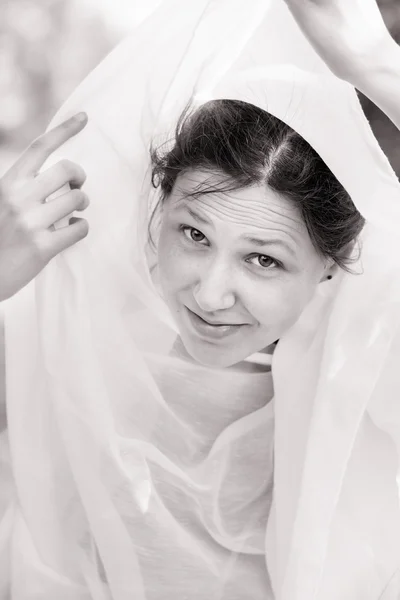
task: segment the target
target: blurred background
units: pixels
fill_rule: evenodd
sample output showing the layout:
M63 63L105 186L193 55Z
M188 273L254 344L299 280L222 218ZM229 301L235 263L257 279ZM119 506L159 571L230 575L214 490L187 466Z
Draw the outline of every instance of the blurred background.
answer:
M0 0L0 174L29 143L42 132L58 107L74 88L99 61L157 4L159 0ZM374 105L362 98L364 109L383 148L400 177L400 136L394 127ZM378 0L385 19L395 39L400 43L400 0Z
M52 116L76 86L124 36L156 6L160 0L0 0L0 175L30 142L44 130Z

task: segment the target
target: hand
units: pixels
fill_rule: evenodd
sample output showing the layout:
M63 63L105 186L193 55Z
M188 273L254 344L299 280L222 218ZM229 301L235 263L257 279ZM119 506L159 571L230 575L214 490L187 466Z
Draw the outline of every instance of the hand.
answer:
M352 83L364 72L374 68L375 61L394 43L385 25L379 9L376 0L285 0L298 24L314 48L335 75Z
M54 256L84 238L88 232L88 223L83 219L71 219L69 226L55 230L54 224L74 211L85 209L89 203L86 194L79 189L87 178L81 167L69 161L62 160L42 173L38 174L46 159L67 140L82 130L87 122L86 115L82 115L83 119L77 115L35 140L5 175L0 180L0 301L11 297L36 276ZM47 202L47 198L69 183L73 189Z

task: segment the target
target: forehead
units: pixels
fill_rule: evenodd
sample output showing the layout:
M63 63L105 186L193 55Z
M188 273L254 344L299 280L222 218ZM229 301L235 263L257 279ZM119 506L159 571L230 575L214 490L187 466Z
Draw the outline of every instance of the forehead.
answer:
M307 230L298 207L291 200L263 185L252 186L237 190L218 191L207 193L205 192L214 188L228 187L233 184L220 175L197 170L184 173L178 177L169 201L169 209L175 212L195 210L215 225L222 224L244 231L268 231L291 237L294 242L300 243L309 238Z

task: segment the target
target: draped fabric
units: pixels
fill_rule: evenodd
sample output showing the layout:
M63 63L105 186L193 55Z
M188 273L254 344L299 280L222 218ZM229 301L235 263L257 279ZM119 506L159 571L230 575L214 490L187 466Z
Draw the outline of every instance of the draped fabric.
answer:
M6 305L7 430L1 434L0 597L18 600L120 600L199 599L356 600L396 600L400 594L400 516L397 477L400 442L399 365L400 272L399 259L400 188L363 115L354 89L331 74L301 35L282 1L264 0L165 0L79 87L58 113L54 123L79 110L87 110L90 124L51 159L66 157L81 164L88 174L90 236L52 261L40 276ZM272 359L272 370L257 368L210 369L188 360L180 346L177 328L150 273L150 262L158 259L148 248L149 215L159 197L150 180L149 143L168 140L189 98L195 106L214 98L235 98L261 106L299 132L318 152L350 194L368 223L362 238L362 252L352 274L342 273L320 288L294 327L280 340Z

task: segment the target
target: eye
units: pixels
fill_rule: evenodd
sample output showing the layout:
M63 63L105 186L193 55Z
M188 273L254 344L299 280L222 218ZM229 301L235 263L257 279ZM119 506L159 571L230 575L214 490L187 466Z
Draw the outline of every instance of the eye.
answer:
M256 255L251 258L250 258L248 262L265 270L269 270L272 268L278 268L283 266L278 262L278 261L267 255Z
M182 230L185 236L191 241L196 243L200 243L204 245L204 242L208 240L207 239L204 234L200 231L192 227L188 226L182 226Z

